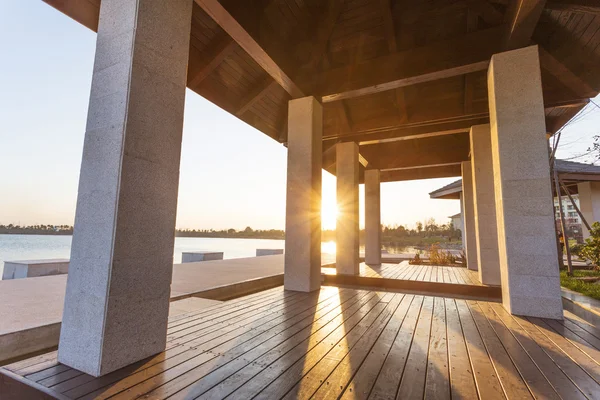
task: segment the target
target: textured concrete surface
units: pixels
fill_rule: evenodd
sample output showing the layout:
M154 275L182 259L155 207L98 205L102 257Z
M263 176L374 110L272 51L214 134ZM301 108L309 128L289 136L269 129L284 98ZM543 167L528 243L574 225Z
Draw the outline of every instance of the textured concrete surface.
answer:
M546 131L539 59L537 45L493 55L488 72L488 84L497 220L499 243L499 255L504 306L511 314L561 319L563 315L560 288L553 204L550 183L548 144L545 135Z
M337 199L338 213L336 223L336 267L339 274L346 274L355 275L359 273L359 167L359 155L358 146L355 142L336 143L336 167L337 189Z
M462 195L463 219L464 237L465 241L463 244L465 250L467 261L467 267L472 270L478 270L478 254L476 234L476 227L474 207L474 191L473 184L472 165L471 161L465 161L461 163L462 179Z
M224 252L207 252L199 251L197 252L182 252L182 263L195 262L210 261L219 260L223 260Z
M600 221L600 182L583 182L577 184L579 197L580 210L583 214L587 222L591 225L595 222ZM583 223L582 226L584 239L589 237L589 231Z
M55 346L58 342L67 279L66 275L0 281L0 360L11 358ZM188 296L214 288L258 278L282 274L284 269L284 255L269 256L204 262L198 263L174 264L173 269L173 277L170 298L177 298ZM335 255L322 254L322 265L329 265L335 262Z
M276 255L284 254L284 250L282 249L256 249L256 255L257 257L261 256Z
M480 282L487 285L500 285L501 281L498 251L498 241L493 168L490 124L472 126L470 133L472 166L472 180L474 193L473 204L476 240L479 278Z
M373 170L366 170L364 178L365 186L365 263L372 265L381 265L381 219L380 178L380 170Z
M287 174L286 209L285 273L284 284L286 289L308 292L320 289L321 218L322 154L322 105L313 97L306 97L289 101L288 124L288 151Z
M69 259L46 259L42 260L29 260L7 261L4 262L4 266L2 280L13 279L20 279L25 278L64 274L68 273Z
M133 0L106 0L101 2L92 84L83 153L65 306L58 357L60 362L95 376L102 375L162 351L165 345L177 201L181 145L189 47L192 3L184 0L164 2Z

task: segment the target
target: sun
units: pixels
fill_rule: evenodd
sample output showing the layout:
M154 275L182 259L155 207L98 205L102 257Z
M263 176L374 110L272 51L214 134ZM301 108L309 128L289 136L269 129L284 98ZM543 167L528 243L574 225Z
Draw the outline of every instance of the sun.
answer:
M336 226L336 222L339 211L336 202L327 202L323 198L322 205L322 210L321 208L322 214L321 216L322 220L322 229L327 230L334 230Z

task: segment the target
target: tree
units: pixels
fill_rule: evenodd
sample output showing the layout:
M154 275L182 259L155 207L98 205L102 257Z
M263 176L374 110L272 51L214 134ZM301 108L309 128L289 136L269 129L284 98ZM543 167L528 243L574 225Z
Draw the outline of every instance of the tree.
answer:
M423 230L423 224L421 222L417 222L416 226L418 234L420 235Z

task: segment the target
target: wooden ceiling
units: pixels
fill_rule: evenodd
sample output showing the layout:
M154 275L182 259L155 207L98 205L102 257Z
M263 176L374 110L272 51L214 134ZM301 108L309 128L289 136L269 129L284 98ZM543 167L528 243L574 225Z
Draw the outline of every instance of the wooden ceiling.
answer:
M468 130L470 126L488 122L486 70L492 54L537 43L540 50L547 131L554 134L600 90L600 4L592 0L221 0L194 0L188 75L189 88L284 145L287 139L287 102L293 98L312 94L322 101L324 109L324 154L340 141L354 141L360 144L360 152L369 168L382 168L382 180L387 181L461 175L459 163L469 158ZM44 0L91 29L97 29L100 0ZM335 162L323 166L334 173Z

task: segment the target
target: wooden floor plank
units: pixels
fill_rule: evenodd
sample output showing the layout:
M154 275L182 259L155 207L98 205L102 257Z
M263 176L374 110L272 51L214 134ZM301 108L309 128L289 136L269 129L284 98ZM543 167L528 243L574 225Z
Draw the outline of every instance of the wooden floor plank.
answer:
M309 350L306 346L299 346L263 369L255 376L231 394L231 399L246 399L256 395L256 398L265 398L282 397L316 364L333 348L360 337L377 318L382 311L387 307L387 303L369 303L347 319L343 323L327 336L321 339L318 344ZM377 295L383 297L383 294Z
M532 393L537 398L553 399L557 400L560 398L544 374L540 370L524 348L520 344L492 310L489 303L481 302L472 302L473 308L478 307L483 313L487 319L490 325L502 343L512 361Z
M501 384L506 398L524 399L533 397L527 385L526 385L505 349L502 343L493 330L484 314L474 302L468 302L470 311L488 353ZM479 392L484 395L484 392Z
M245 367L251 365L259 367L266 357L284 353L292 349L316 334L322 335L334 329L342 323L344 318L344 313L354 313L373 298L373 293L365 293L364 296L356 297L337 306L323 310L312 318L297 326L291 326L279 334L263 342L228 362L198 368L169 382L145 397L150 398L161 398L176 393L172 398L193 398L203 394ZM220 395L217 388L211 393Z
M281 329L281 324L291 317L298 317L298 311L301 315L300 318L306 317L301 313L307 313L306 309L310 309L318 293L307 296L303 309L300 304L281 314L272 315L263 313L268 321L257 321L256 326L251 329L240 327L225 334L214 332L210 339L204 338L196 339L186 343L183 352L178 348L169 349L149 362L150 367L145 365L133 374L125 372L125 377L118 371L67 391L63 394L76 398L84 396L96 398L104 398L121 392L161 374L173 375L178 376L180 371L185 371L193 366L207 362L216 357L219 353L228 351L233 354L236 347L248 341L255 340L260 340L266 335L272 334L274 330ZM112 384L107 390L105 387Z
M434 300L434 306L432 319L430 340L424 398L427 399L450 399L450 382L448 365L449 365L448 357L447 334L445 300L437 296Z
M387 356L385 359L368 399L375 399L379 400L395 398L400 381L402 377L415 331L418 321L424 298L423 296L415 296L410 306L406 316Z
M414 299L414 295L406 295L393 315L391 320L377 340L370 352L352 379L342 395L340 399L366 398L368 397L374 384L398 334Z
M111 399L129 400L134 398L179 400L186 399L306 398L381 399L397 398L458 399L516 399L527 398L600 399L600 331L567 312L564 321L512 316L498 303L330 287L324 287L317 293L286 292L280 288L218 305L169 320L167 351L100 378L96 378L56 363L56 351L9 365L13 371L23 371L33 385L69 399ZM404 276L421 281L439 279L469 284L475 275L462 267L414 266L404 263L399 265L362 266L360 271L369 276Z
M478 396L475 382L464 337L457 307L454 299L445 298L448 348L449 370L451 394L451 398L456 399L476 399Z
M585 339L576 333L569 327L567 327L561 323L556 320L545 319L544 322L557 332L568 340L576 346L594 360L598 363L600 363L600 352L595 346L590 343Z
M530 322L526 319L515 315L513 318L529 336L548 356L568 377L579 390L586 396L591 399L600 399L600 385L592 379L581 367L570 358L557 346Z
M600 340L595 335L572 321L568 319L563 320L558 322L584 340L597 350L600 350Z
M469 358L480 399L505 399L504 392L495 369L467 304L464 300L455 300Z
M565 318L572 322L576 324L596 337L600 339L600 329L599 329L590 323L576 315L566 310L564 312Z
M433 306L433 297L425 297L410 349L396 398L398 399L419 398L423 397L426 376L427 362L427 358L429 347Z
M600 384L600 366L597 361L592 358L573 343L550 327L546 322L547 320L529 317L526 319L567 355L591 376L594 380Z
M316 399L335 398L339 397L343 392L355 373L362 363L372 347L393 316L404 295L397 294L375 321L360 337L356 336L356 340L348 340L344 343L335 347L324 357L286 394L285 399L307 399L312 398Z

